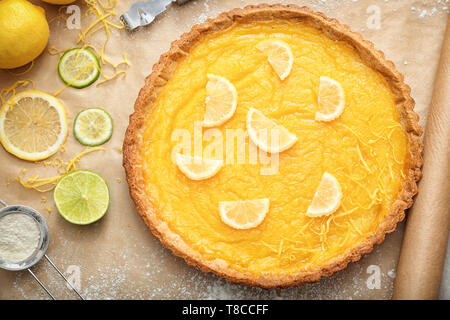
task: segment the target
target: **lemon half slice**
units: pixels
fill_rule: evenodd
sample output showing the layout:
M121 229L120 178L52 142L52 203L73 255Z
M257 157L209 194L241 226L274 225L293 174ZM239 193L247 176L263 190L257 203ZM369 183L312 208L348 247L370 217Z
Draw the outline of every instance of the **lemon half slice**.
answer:
M284 127L275 123L275 122L264 116L262 112L251 107L247 115L247 128L250 138L258 147L267 152L274 153L278 153L289 149L297 140L296 135L291 133Z
M219 206L220 216L223 222L228 225L236 229L248 229L256 227L263 221L269 209L269 204L270 202L268 198L264 198L262 199L249 200L229 201L223 201L219 202Z
M293 55L291 50L289 46L285 42L278 40L266 40L257 44L256 48L262 52L266 55L269 63L277 74L282 81L290 74L293 64Z
M321 76L320 80L318 98L318 109L314 118L319 121L330 121L335 119L341 115L344 109L345 103L345 96L344 91L341 85L336 81L332 79L327 77Z
M215 175L220 169L223 165L223 160L206 159L199 157L193 157L177 153L175 155L175 161L178 167L186 176L192 180L202 180L207 179Z
M206 91L207 95L205 103L206 105L206 109L203 122L203 126L208 127L218 126L230 119L233 115L236 109L237 103L237 93L235 88L230 81L223 77L211 74L207 74L208 81L206 87Z
M311 205L308 207L306 215L310 217L318 217L328 215L333 213L339 208L342 195L341 188L339 183L337 179L331 174L325 172L322 177L318 187L313 198Z
M10 98L3 106L0 111L0 141L6 150L19 158L30 161L36 161L45 159L56 153L66 139L68 131L66 112L64 107L57 98L48 94L41 92L32 90L20 93Z

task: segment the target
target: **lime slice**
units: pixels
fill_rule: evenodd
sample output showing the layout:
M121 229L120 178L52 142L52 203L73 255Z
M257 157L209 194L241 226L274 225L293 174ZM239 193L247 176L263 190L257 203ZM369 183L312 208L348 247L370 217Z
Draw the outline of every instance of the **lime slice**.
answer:
M74 134L77 140L82 144L88 146L97 146L105 143L111 138L113 130L113 121L110 115L104 110L100 108L89 108L80 112L75 119L74 124Z
M110 193L106 181L100 176L94 172L83 170L77 170L63 177L56 186L54 193L54 199L56 207L63 218L72 223L80 225L86 225L94 222L102 218L108 209L110 200Z
M100 73L100 64L95 54L90 50L83 48L76 48L66 51L59 61L58 70L61 79L67 84L76 88L83 88L88 86L95 82L98 78Z

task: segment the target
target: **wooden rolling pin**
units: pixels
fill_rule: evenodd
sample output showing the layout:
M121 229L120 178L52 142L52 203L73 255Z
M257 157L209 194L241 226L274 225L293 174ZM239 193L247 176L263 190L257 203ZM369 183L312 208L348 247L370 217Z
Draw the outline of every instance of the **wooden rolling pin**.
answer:
M414 205L409 212L399 261L393 295L393 299L437 299L439 292L449 235L450 207L450 23L447 22L447 26L436 76L434 89L429 112L424 139L424 156L423 177L419 185L419 191Z

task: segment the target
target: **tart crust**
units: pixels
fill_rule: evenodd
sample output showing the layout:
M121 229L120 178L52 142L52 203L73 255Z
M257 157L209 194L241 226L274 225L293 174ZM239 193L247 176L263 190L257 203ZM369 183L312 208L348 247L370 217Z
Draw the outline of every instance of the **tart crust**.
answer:
M413 111L414 101L410 95L410 87L404 83L404 78L391 61L386 60L383 52L375 49L373 43L364 40L360 34L351 31L349 27L334 19L326 17L323 13L313 11L307 7L277 4L273 5L262 4L248 6L231 10L205 22L194 26L178 40L172 43L169 51L163 54L154 66L151 74L147 77L135 103L135 111L130 117L129 125L125 135L123 150L123 162L131 196L135 203L138 212L152 233L160 240L163 245L172 250L175 255L183 258L190 265L199 267L202 272L212 272L233 282L267 288L292 286L320 280L321 276L329 276L345 268L349 262L359 261L362 255L372 251L374 245L383 242L386 234L395 231L398 222L404 219L406 210L413 204L413 198L417 192L417 182L421 177L423 143L419 140L423 129L418 125L419 116ZM171 230L165 221L161 220L145 191L142 167L141 149L146 117L151 116L151 110L159 92L173 74L179 59L186 55L194 45L206 35L227 28L237 21L269 20L273 18L303 20L308 21L332 39L344 41L352 45L366 63L385 77L393 94L400 113L400 120L408 137L411 157L406 177L398 197L379 225L375 233L342 254L311 270L289 275L257 275L238 271L230 267L226 261L220 259L208 260L192 248L178 235Z

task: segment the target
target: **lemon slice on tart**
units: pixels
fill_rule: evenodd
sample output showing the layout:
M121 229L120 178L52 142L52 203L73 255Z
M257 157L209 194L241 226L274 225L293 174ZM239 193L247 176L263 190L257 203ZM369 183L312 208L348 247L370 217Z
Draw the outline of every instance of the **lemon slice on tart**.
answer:
M219 202L219 206L220 216L223 222L228 225L236 229L248 229L257 227L264 219L269 209L269 199L264 198L262 199L247 200L229 201L223 201Z
M207 159L199 157L193 157L186 155L176 153L174 157L175 162L180 170L184 174L191 180L202 180L207 179L217 174L223 165L223 161L214 159Z
M223 77L211 74L207 74L208 81L206 85L206 92L207 96L205 101L206 109L203 122L203 126L210 127L221 125L232 117L236 109L237 103L237 93L235 88L229 80Z
M340 185L338 181L332 174L325 172L322 177L320 182L318 188L317 188L310 206L308 208L306 215L310 217L318 217L332 214L339 208L341 200L342 194Z
M284 127L275 123L274 121L268 118L260 111L251 107L247 114L247 121L246 119L248 133L250 138L258 147L267 152L274 153L278 153L286 150L293 146L293 145L297 140L297 136L290 132Z
M318 109L314 118L318 121L331 121L335 119L341 115L344 109L345 103L345 96L344 91L340 83L335 80L321 75L320 80L318 98Z
M39 91L30 90L18 94L10 98L3 106L0 111L0 141L7 151L21 159L31 161L36 161L45 159L56 153L65 141L68 133L68 128L65 108L56 97L50 95Z
M282 41L278 40L267 40L261 42L257 44L256 48L266 55L269 63L277 74L279 76L280 80L284 80L290 73L293 65L293 55L289 45Z

